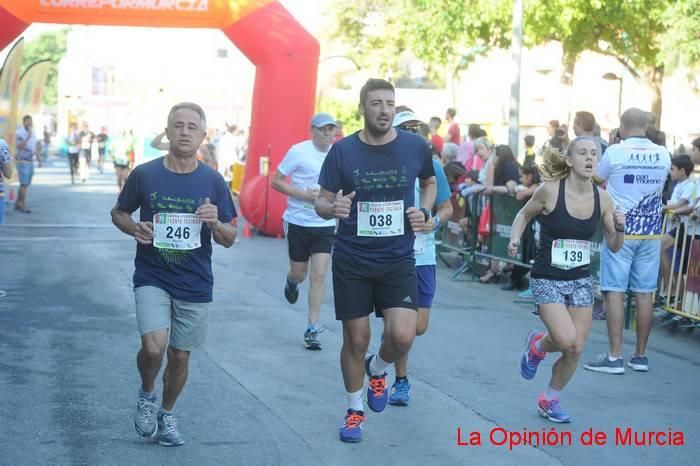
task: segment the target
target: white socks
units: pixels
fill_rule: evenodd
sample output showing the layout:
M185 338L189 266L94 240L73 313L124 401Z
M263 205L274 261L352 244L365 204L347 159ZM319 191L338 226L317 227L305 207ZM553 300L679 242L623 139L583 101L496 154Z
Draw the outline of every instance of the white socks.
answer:
M391 364L383 360L377 352L371 360L369 366L370 374L374 376L381 376L385 374L386 370Z
M357 411L364 411L363 398L362 400L364 390L360 389L359 391L355 392L346 392L347 404L348 408Z
M549 401L554 400L558 400L560 396L560 391L555 390L549 386L548 386L544 393L544 398Z
M535 348L539 353L543 354L546 352L541 349L541 343L543 338L539 338L535 343Z
M357 411L364 411L363 397L364 387L357 392L346 392L347 406L350 409ZM376 376L380 376L385 374L386 370L391 364L381 359L377 353L371 360L369 365L370 373Z

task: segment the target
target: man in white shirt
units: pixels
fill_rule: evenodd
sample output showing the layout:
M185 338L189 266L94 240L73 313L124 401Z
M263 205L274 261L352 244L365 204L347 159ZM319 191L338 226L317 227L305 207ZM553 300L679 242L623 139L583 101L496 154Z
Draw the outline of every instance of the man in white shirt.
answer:
M288 243L290 264L284 291L286 298L291 305L297 301L299 292L298 285L305 280L311 262L310 283L308 303L308 322L304 338L305 348L312 350L321 350L321 344L317 337L320 329L318 323L326 278L335 230L335 219L324 220L315 213L314 203L319 193L318 179L322 165L329 150L336 132L336 121L328 114L318 113L311 119L311 139L297 144L291 147L278 167L272 182L272 187L282 193L288 195L288 206L283 215Z
M237 129L236 125L230 125L226 124L226 132L221 136L217 145L218 165L218 170L228 183L232 178L231 167L237 158L237 152L236 145L237 143L235 134Z
M646 111L631 107L621 115L620 131L623 141L608 148L598 166L598 176L607 182L607 190L618 208L625 212L626 218L624 246L616 253L612 253L603 243L601 250L601 289L605 294L609 343L609 353L600 355L597 360L584 364L585 369L603 373L623 374L625 369L622 353L622 339L624 315L624 294L628 288L635 294L637 317L637 337L636 350L627 365L635 371L648 371L648 360L645 353L653 319L653 294L657 288L660 259L662 216L662 195L664 184L670 172L671 158L667 149L652 142L646 137L647 119Z

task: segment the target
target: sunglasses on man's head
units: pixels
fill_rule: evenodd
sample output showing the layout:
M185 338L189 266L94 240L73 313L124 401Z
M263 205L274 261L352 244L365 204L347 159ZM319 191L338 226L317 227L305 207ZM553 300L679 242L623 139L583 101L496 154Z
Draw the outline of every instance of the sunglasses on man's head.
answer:
M414 133L419 133L420 129L420 125L400 125L399 127L400 129Z

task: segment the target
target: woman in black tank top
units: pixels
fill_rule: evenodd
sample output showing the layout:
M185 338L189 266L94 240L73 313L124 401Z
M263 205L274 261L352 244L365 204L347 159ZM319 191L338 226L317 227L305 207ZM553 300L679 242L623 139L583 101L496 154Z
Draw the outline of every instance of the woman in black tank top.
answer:
M529 202L521 209L512 226L509 253L515 256L519 248L520 238L526 226L535 217L541 225L540 245L531 272L531 285L540 316L547 328L547 333L529 332L520 362L521 375L528 380L534 377L539 363L548 352L562 352L561 358L554 363L549 386L538 398L538 412L544 417L554 422L570 422L569 416L559 405L559 394L574 374L592 321L593 285L589 267L590 261L590 241L600 224L603 228L607 245L613 253L620 249L624 240L625 215L616 210L609 194L597 188L592 182L597 168L596 144L591 138L581 137L571 141L564 156L555 148L544 148L543 178L548 181L539 187Z

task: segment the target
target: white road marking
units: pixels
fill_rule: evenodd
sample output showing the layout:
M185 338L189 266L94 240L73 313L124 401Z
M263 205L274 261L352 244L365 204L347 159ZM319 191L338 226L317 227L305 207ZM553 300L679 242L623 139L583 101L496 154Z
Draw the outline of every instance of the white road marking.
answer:
M77 229L85 228L92 229L116 229L116 226L109 224L3 224L0 229L5 228L54 228Z
M116 242L125 241L136 242L133 238L126 237L120 238L90 238L86 237L74 238L70 238L54 236L30 237L8 237L2 236L2 242L37 242L46 241L77 242L77 241L86 243L103 242Z

